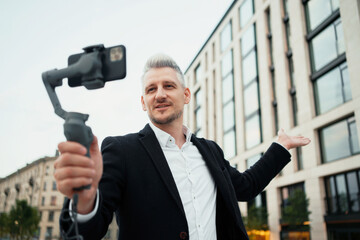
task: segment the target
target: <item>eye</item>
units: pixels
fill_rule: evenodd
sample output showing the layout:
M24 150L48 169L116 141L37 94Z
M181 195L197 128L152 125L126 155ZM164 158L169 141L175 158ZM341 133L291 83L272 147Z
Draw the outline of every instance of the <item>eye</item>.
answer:
M174 88L174 86L170 84L168 84L164 86L169 89L170 88Z
M146 92L146 93L150 93L155 91L155 88L153 87L151 87L147 89Z

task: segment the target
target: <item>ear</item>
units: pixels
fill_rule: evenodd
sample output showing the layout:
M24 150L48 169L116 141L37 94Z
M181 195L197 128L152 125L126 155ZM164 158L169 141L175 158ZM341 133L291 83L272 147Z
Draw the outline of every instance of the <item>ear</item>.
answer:
M191 93L189 88L185 88L184 93L184 103L187 104L190 102L191 97Z
M143 111L147 111L146 107L143 96L141 96L141 100Z

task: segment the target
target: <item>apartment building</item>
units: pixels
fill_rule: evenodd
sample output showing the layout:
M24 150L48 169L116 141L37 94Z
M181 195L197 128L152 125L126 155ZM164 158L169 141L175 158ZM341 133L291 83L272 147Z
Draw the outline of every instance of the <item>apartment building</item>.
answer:
M33 162L4 178L0 179L0 214L4 212L8 213L15 204L16 200L27 200L28 204L38 209L40 213L41 219L39 225L39 229L33 239L48 240L53 240L60 239L59 219L65 198L58 190L57 192L56 182L53 176L54 170L53 164L57 157L44 157ZM115 220L113 220L106 235L103 239L113 240L117 239L118 229Z
M185 72L186 83L193 95L193 99L185 111L185 122L197 136L214 140L223 148L225 157L235 167L240 171L244 171L253 165L276 138L277 131L282 128L290 135L303 135L313 139L309 146L291 150L292 160L270 184L254 201L238 204L245 217L252 206L266 208L266 228L249 233L257 239L314 239L319 240L332 239L360 239L360 149L359 145L360 125L360 46L360 1L353 0L235 0L197 54ZM309 211L308 220L296 225L289 224L286 220L285 209L293 203L292 197L299 191L304 193L309 203L304 211Z

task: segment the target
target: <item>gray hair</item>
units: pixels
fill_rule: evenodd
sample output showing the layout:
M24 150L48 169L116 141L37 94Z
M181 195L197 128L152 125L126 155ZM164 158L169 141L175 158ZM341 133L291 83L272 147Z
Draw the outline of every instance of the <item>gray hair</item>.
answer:
M154 68L158 68L169 67L175 70L176 72L177 77L183 87L185 88L185 83L184 76L180 68L177 64L172 58L167 55L163 54L160 53L153 56L148 59L144 67L143 74L141 78L142 82L142 86L144 86L144 77L146 73L150 70Z

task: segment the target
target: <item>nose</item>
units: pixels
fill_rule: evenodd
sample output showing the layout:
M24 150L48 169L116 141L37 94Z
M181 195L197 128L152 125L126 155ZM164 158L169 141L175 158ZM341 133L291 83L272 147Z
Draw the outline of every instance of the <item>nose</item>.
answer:
M166 98L166 93L164 89L160 87L159 89L158 87L158 90L156 94L156 99L159 100L157 99L162 99Z

